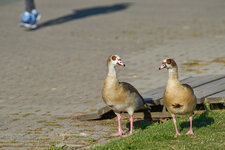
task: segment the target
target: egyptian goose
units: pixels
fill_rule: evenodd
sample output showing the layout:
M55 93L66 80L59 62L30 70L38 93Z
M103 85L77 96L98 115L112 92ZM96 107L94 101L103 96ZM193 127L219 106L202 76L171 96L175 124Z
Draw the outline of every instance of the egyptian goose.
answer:
M118 55L112 55L114 56L109 56L107 61L108 73L106 78L104 82L104 86L102 90L102 97L105 103L114 111L117 116L118 122L118 133L112 134L111 136L123 136L125 137L131 135L133 132L133 117L134 111L139 109L143 107L143 105L147 106L146 105L143 98L139 93L136 88L131 85L131 84L124 82L118 82L118 80L116 76L115 65L124 66L126 65L123 63ZM124 134L124 133L121 126L121 118L120 113L123 112L127 112L130 116L130 132L128 135L122 135Z
M164 93L163 100L164 98L164 103L167 109L170 113L173 119L174 127L175 125L176 135L178 135L179 137L180 134L177 128L176 124L176 120L175 116L178 115L189 115L190 123L190 130L185 134L190 135L194 135L192 128L192 115L196 105L196 98L193 91L192 87L187 84L181 84L178 79L178 67L176 63L173 59L165 59L159 69L160 70L166 68L169 72L169 78L167 82L166 89Z

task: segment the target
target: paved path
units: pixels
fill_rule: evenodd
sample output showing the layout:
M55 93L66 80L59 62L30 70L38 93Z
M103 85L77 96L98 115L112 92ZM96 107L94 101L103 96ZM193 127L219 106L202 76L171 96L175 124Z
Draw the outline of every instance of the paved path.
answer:
M132 83L142 93L166 84L167 72L157 70L163 59L167 57L172 57L178 62L181 79L192 76L211 74L223 74L225 65L225 2L221 0L192 0L188 1L182 0L141 0L137 1L115 0L94 0L90 1L76 0L59 0L35 1L43 17L40 22L38 30L28 31L18 26L20 14L23 10L24 4L22 0L12 1L0 5L0 89L0 149L34 149L44 148L50 144L65 143L74 147L83 147L90 144L90 138L96 138L98 143L104 141L106 135L110 133L112 128L95 122L89 123L78 122L69 117L92 112L105 105L101 99L101 90L106 72L106 58L112 54L119 54L126 64L126 68L118 68L118 75L120 80Z

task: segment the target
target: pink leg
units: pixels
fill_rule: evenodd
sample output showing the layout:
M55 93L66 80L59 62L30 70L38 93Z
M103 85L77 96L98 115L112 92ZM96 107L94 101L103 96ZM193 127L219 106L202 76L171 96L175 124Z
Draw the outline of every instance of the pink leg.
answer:
M177 128L176 122L176 118L174 117L173 116L173 121L175 128L176 132L176 136L180 136L180 134Z
M126 137L132 135L133 131L133 115L131 115L130 118L130 133L127 135L123 135L123 137Z
M116 113L118 121L118 133L111 134L110 136L120 136L124 133L123 132L121 125L121 118L120 114L118 114Z
M192 114L189 118L190 122L190 130L185 134L190 135L194 135L192 128Z
M130 118L130 136L133 132L133 115L131 115Z

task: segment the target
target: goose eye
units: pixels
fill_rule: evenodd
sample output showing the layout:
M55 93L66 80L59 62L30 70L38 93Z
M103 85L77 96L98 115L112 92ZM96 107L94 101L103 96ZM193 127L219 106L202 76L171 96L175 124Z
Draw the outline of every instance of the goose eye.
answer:
M112 60L115 61L116 60L116 56L112 56Z
M167 62L167 64L171 64L171 59L168 59Z

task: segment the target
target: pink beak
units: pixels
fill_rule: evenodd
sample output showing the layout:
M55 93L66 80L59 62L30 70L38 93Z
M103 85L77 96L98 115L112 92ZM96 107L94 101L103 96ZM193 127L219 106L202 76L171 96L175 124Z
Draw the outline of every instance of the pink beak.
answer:
M125 68L125 64L121 61L118 61L117 64L121 66L124 66Z
M161 70L167 67L166 64L163 63L159 68L159 70Z

